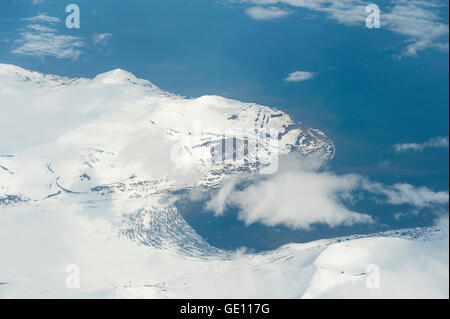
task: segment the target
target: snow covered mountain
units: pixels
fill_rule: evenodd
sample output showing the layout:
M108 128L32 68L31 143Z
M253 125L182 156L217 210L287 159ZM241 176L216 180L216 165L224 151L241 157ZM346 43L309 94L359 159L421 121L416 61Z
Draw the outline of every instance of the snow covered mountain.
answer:
M2 106L1 134L8 137L0 147L0 161L2 177L0 200L3 204L21 201L40 200L65 193L112 197L139 197L192 187L217 187L228 177L238 173L247 173L263 169L271 164L271 159L277 155L295 152L305 156L316 156L326 161L334 157L334 144L321 132L294 121L286 114L273 108L212 96L188 99L165 92L147 81L139 79L127 72L119 69L99 75L92 79L71 79L40 74L9 65L0 65L1 98ZM23 184L26 167L32 166L41 171L38 176L34 173L33 190ZM38 179L43 187L39 190Z
M99 75L92 79L72 79L28 71L15 66L1 64L0 69L0 98L2 102L1 135L8 137L0 145L0 206L27 205L39 205L57 200L70 200L90 206L109 200L151 198L135 211L133 207L124 225L130 227L122 232L147 244L167 244L178 237L177 244L183 247L195 245L201 251L207 246L185 222L174 206L175 192L191 188L208 189L217 187L232 176L268 171L272 164L276 170L277 155L295 152L302 156L314 156L325 162L334 157L334 144L321 132L294 121L286 114L273 108L212 96L188 99L163 91L148 81L139 79L130 73L119 69ZM142 224L144 219L150 218L155 228L151 231L145 228L149 238L144 238Z
M383 297L402 296L408 289L393 291L388 284L381 290L364 290L367 264L379 263L391 278L403 271L396 254L406 248L403 258L413 265L408 276L400 276L396 283L403 285L410 276L424 276L430 280L413 287L418 296L426 291L427 296L448 297L448 255L440 255L437 249L449 244L438 229L410 230L403 234L380 234L367 238L347 237L348 247L337 239L298 245L289 245L265 254L251 254L223 251L211 246L188 225L174 205L179 192L187 189L206 190L220 187L230 178L273 173L277 168L278 155L295 154L302 157L314 158L324 164L334 157L335 150L332 141L321 131L293 121L286 113L270 107L236 101L217 96L186 98L162 90L151 83L120 69L98 75L92 79L74 79L28 71L13 65L0 64L0 297L68 297L79 296L102 297L319 297L338 296L346 291L351 295ZM65 267L70 264L80 265L83 286L77 291L64 287ZM428 268L424 270L420 261L413 259L419 254ZM338 264L349 257L353 264ZM242 278L246 278L247 286L242 286ZM440 280L447 275L447 285ZM210 282L214 282L218 289L212 289ZM411 248L416 254L409 254Z

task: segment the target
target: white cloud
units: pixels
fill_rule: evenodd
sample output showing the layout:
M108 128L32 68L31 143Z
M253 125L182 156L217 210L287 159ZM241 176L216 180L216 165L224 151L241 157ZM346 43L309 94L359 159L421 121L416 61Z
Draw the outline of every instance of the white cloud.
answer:
M41 25L37 24L31 24L33 25L28 25L27 28L35 31L44 32L54 32L58 31L56 29Z
M394 0L392 7L386 6L385 11L381 11L381 27L406 37L409 44L400 56L416 56L419 51L429 49L435 49L448 52L448 39L449 29L448 24L442 22L440 16L435 12L446 4L442 1L416 1ZM278 8L277 5L305 8L314 11L324 13L331 19L339 23L351 26L358 26L365 27L365 20L367 15L365 10L370 1L352 0L243 0L245 2L262 6L265 5L270 5L271 10L277 8L281 10L287 10Z
M236 179L232 179L228 181L227 181L207 203L206 208L214 212L216 216L218 216L223 215L227 205L228 198L231 192L233 192L236 185L237 181Z
M45 1L43 0L32 0L32 4L36 5L39 4L43 3Z
M275 7L251 7L246 9L246 14L255 20L271 20L275 19L282 18L290 14L290 11Z
M315 77L316 73L305 71L297 71L289 74L285 81L290 82L297 82L302 81L309 80Z
M363 191L371 194L377 202L392 205L408 205L418 209L433 208L448 204L449 200L449 192L435 192L425 187L417 187L407 184L384 185L380 183L373 182L362 176L354 174L342 175L336 175L331 172L320 171L316 165L309 166L303 160L289 156L288 158L283 160L278 173L267 178L258 179L248 186L241 190L237 190L234 184L227 184L216 193L207 204L206 208L212 211L217 215L222 215L227 207L239 207L239 218L249 224L258 222L270 226L283 225L295 229L301 228L308 229L312 224L321 223L333 227L340 225L351 225L357 223L372 223L373 219L369 215L356 212L349 209L345 205L361 198Z
M53 26L62 21L58 18L49 16L44 13L39 13L37 16L23 19L22 20L33 23L26 26L25 30L22 29L20 33L20 38L14 41L20 45L11 51L13 54L43 58L44 57L55 57L59 59L69 59L76 60L82 52L82 48L85 46L83 38L69 35L59 34L57 29ZM44 25L46 23L52 25L51 27Z
M342 200L354 187L356 181L352 176L348 176L340 178L327 173L301 172L296 173L287 172L259 182L240 191L235 191L230 194L229 201L240 208L240 218L248 224L259 222L269 226L283 225L296 229L302 228L307 229L313 224L322 223L334 227L342 224L349 225L357 223L372 223L371 217L364 214L359 214L348 209L342 204Z
M394 148L397 153L402 153L411 151L414 152L421 152L425 149L430 148L448 148L449 146L449 137L434 137L425 142L421 143L406 143L396 144L395 143Z
M381 16L385 21L385 25L389 30L407 37L409 43L402 55L411 56L416 56L418 51L430 48L438 49L444 51L448 51L448 40L449 28L448 24L440 22L440 18L425 4L418 2L405 2L401 1L390 11Z
M15 41L18 46L11 51L13 54L36 57L42 58L47 57L54 57L60 59L66 59L77 60L86 47L87 41L82 37L64 34L57 29L56 25L61 22L60 18L49 16L45 13L40 13L36 16L22 19L22 20L30 23L23 28L19 29L19 37ZM93 45L102 50L106 47L113 35L110 33L97 33L92 36L91 40Z
M282 5L302 8L325 13L331 18L340 23L349 24L358 24L364 22L366 17L365 9L366 5L364 2L357 0L243 0L246 2L261 5L265 5L269 4L273 6L278 5Z
M39 57L44 57L49 56L61 59L67 58L76 60L81 53L81 49L84 45L83 38L66 35L62 35L51 32L22 32L21 37L17 42L22 44L11 52L15 54Z
M348 209L343 205L343 201L351 198L350 192L356 188L359 182L359 177L355 175L337 176L327 172L318 172L315 162L305 162L290 156L288 160L284 159L280 165L280 171L276 174L267 178L257 180L251 185L246 187L241 191L227 185L223 188L208 202L206 207L217 214L221 214L226 206L236 206L240 209L239 218L249 224L260 222L268 226L283 225L293 228L303 228L308 229L312 224L323 223L333 227L343 224L350 225L357 223L369 223L373 222L370 216L363 214L359 214Z
M61 22L61 19L54 17L49 16L44 13L40 13L36 16L27 18L23 18L22 20L30 22L52 23L53 24L60 22Z
M435 192L426 187L415 187L409 184L395 184L391 186L387 186L380 183L371 182L365 181L363 184L364 189L374 194L383 196L386 202L393 205L402 205L407 204L419 208L431 207L435 205L444 205L449 203L449 193L444 191L439 192Z
M112 37L113 35L110 33L102 33L100 34L95 34L92 36L92 40L95 45L106 45Z

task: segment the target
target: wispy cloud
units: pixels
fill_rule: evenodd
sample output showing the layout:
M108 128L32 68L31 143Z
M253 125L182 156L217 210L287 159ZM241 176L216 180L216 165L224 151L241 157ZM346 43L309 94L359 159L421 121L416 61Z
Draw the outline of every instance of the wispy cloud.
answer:
M419 209L422 208L430 207L448 204L449 200L449 195L448 191L435 192L426 187L415 187L409 184L401 183L403 184L385 185L379 183L366 180L363 183L363 188L373 194L381 196L383 201L392 205L409 205Z
M77 59L81 53L80 49L85 45L81 39L81 38L65 35L59 35L52 33L42 33L24 32L21 39L17 41L24 43L21 46L13 50L12 53L22 55L41 57L50 56L62 59L64 58Z
M297 71L289 74L285 81L290 82L297 82L309 80L315 77L316 73L307 71Z
M28 28L35 31L44 32L57 32L57 30L56 29L41 25L37 24L31 24L33 25L28 25L27 28Z
M112 37L113 35L110 33L102 33L100 34L94 34L92 37L92 42L96 45L106 45Z
M448 24L440 22L440 18L432 11L435 7L430 8L430 4L414 1L407 2L400 1L391 11L386 13L382 16L385 21L385 25L389 30L407 37L408 46L401 55L408 56L416 56L419 51L431 48L448 52L448 42L449 28Z
M408 44L403 52L398 56L416 56L419 51L429 49L435 49L448 52L448 40L449 30L448 23L444 23L438 13L438 10L445 6L445 2L439 0L423 1L395 0L388 4L381 13L381 27L405 37ZM286 7L302 8L323 13L329 18L341 24L352 26L356 26L365 27L365 21L367 16L366 7L371 2L358 0L243 0L242 2L260 6L252 8L259 8L255 15L260 12L262 17L264 10L269 10L275 13L277 9L282 11L286 11ZM270 7L264 7L270 4Z
M60 18L48 16L46 13L40 13L36 16L22 19L24 21L33 22L20 30L20 38L14 41L20 45L11 51L13 54L43 58L44 57L55 57L59 59L69 59L76 60L80 55L85 44L82 38L75 36L60 34L54 25L61 22Z
M412 151L413 152L421 152L425 149L430 148L448 148L449 146L449 137L434 137L425 142L421 143L406 143L396 144L395 143L394 148L397 153L403 153Z
M61 20L60 18L54 17L49 16L44 13L39 13L37 16L25 18L21 19L24 21L33 22L50 23L54 24L62 21Z
M290 14L292 12L276 7L261 7L257 6L255 7L251 7L246 9L246 14L255 20L270 20L282 18Z

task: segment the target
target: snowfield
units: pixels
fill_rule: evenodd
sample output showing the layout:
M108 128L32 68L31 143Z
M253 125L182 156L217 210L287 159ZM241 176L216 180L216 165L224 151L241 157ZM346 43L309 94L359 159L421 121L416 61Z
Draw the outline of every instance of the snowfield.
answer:
M89 216L72 205L60 204L47 209L15 207L2 212L0 219L2 230L0 234L0 278L4 284L0 286L1 298L181 298L449 298L448 272L448 238L439 230L434 228L406 230L395 232L318 241L305 244L291 244L267 253L249 254L244 251L229 252L215 251L209 256L195 256L187 250L183 252L175 248L160 248L136 243L123 236L118 236L113 226L101 216ZM70 273L65 272L67 265L76 264L80 271L80 289L66 289L66 281ZM373 265L378 266L378 275L374 272Z
M274 251L256 254L243 251L223 251L208 244L183 218L174 205L180 191L189 190L203 191L218 188L234 177L250 177L257 173L270 174L278 155L297 154L324 164L333 158L335 150L332 141L321 131L293 121L287 114L274 108L212 96L186 98L169 93L123 70L116 70L99 75L92 79L71 79L28 71L15 66L0 63L0 298L395 298L449 298L448 223L442 227L420 228L286 245ZM79 286L73 287L74 271L79 274Z

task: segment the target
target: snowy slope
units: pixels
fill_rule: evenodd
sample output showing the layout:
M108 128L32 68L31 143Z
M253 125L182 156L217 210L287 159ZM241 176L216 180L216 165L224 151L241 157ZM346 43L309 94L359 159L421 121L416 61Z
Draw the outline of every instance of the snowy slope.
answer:
M416 229L381 234L324 240L303 244L290 244L268 253L250 254L242 251L232 252L222 252L209 256L194 256L180 253L177 249L169 247L162 249L151 246L137 245L123 235L117 236L115 229L98 210L88 212L79 206L63 204L47 207L42 211L26 207L14 207L2 212L0 219L2 227L0 257L1 262L0 273L0 298L32 297L47 298L91 297L106 298L326 298L332 297L347 298L388 298L401 297L448 298L448 239L437 229ZM80 267L80 289L66 289L65 281L69 275L64 268L72 263ZM379 267L379 288L367 285L373 275L371 265ZM113 212L105 206L104 214Z

